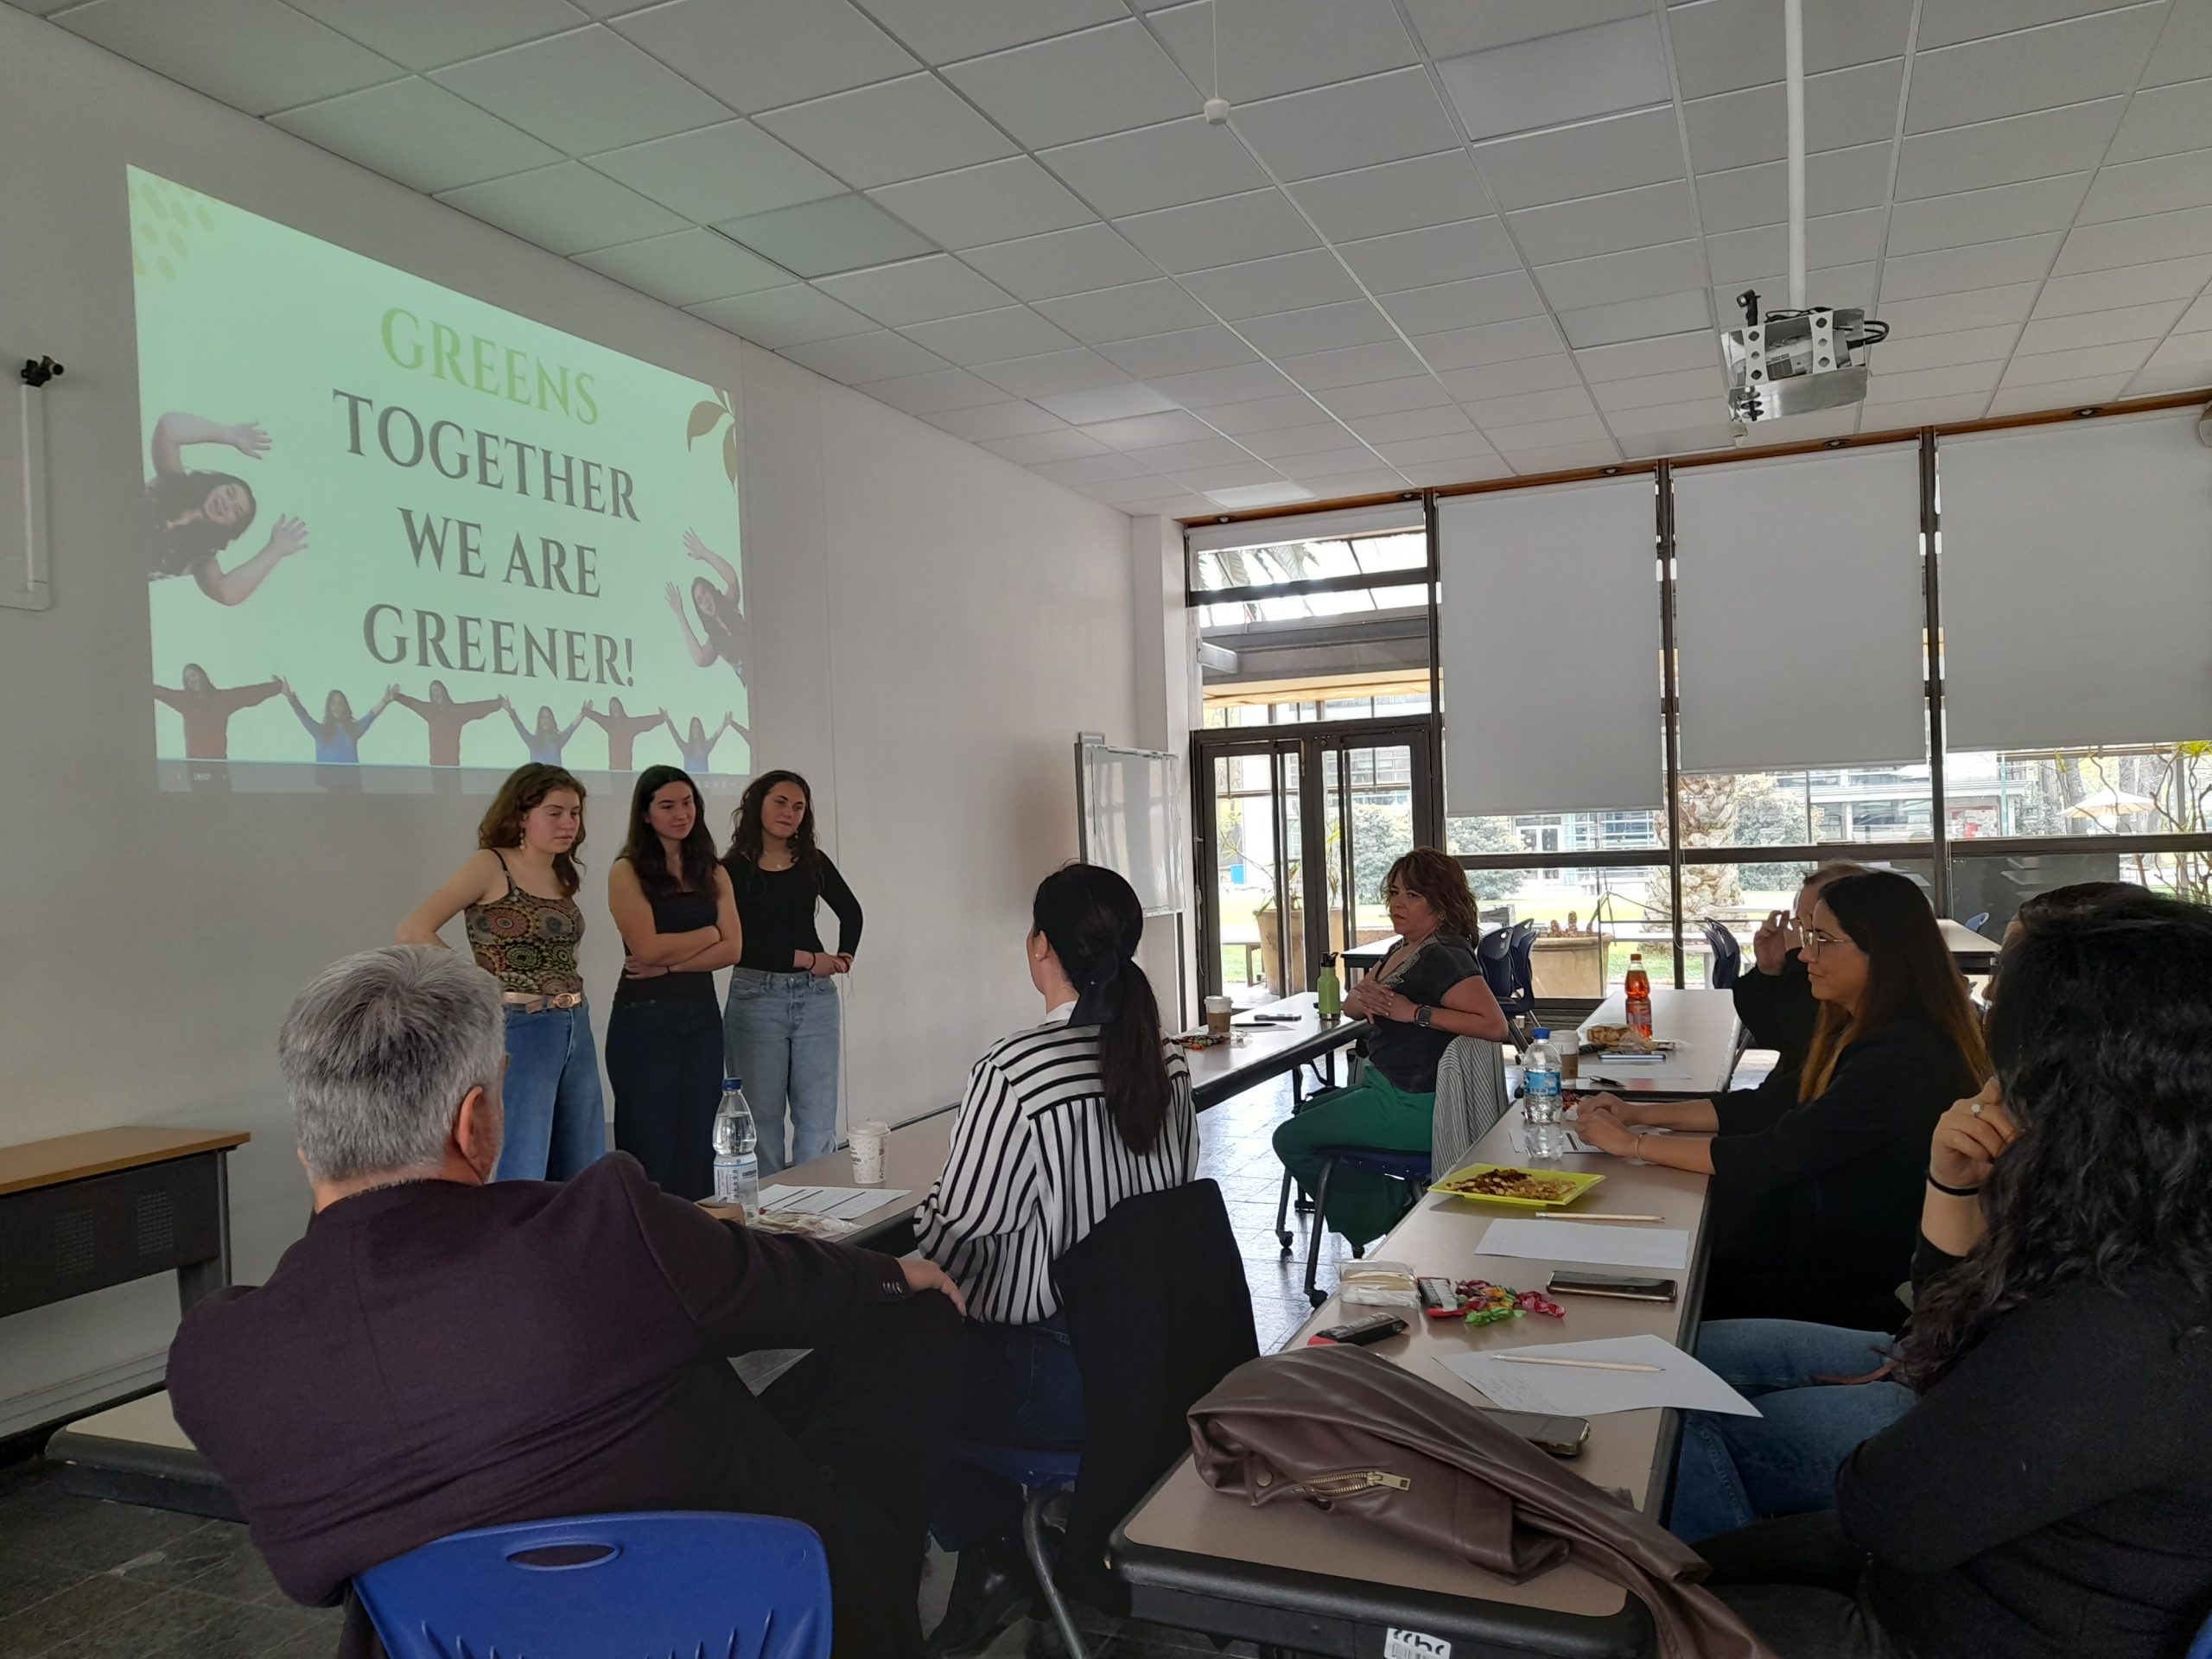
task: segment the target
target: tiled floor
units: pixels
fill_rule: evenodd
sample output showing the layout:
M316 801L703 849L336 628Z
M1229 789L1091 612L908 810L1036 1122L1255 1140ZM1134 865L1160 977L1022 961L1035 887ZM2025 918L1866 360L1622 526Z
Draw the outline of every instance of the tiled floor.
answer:
M336 1649L338 1612L297 1607L276 1588L240 1525L66 1495L58 1488L54 1467L35 1458L0 1467L0 1659L326 1659ZM1289 1109L1289 1081L1282 1078L1200 1115L1203 1173L1220 1182L1242 1249L1262 1351L1280 1347L1309 1313L1302 1289L1306 1223L1294 1213L1297 1252L1287 1262L1273 1230L1281 1174L1268 1137ZM1118 1624L1085 1615L1094 1659L1190 1659L1216 1652L1205 1637L1132 1622ZM935 1555L923 1598L925 1622L933 1623L951 1580L952 1561ZM987 1659L1019 1659L1036 1631L1026 1619L1012 1625L988 1651ZM1324 1237L1321 1283L1326 1288L1345 1249L1341 1239ZM1251 1650L1240 1643L1227 1650L1233 1659Z

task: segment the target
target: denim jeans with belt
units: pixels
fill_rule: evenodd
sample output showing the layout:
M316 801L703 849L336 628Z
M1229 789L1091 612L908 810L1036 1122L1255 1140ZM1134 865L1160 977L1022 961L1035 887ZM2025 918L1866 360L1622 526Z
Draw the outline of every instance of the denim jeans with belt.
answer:
M566 1180L595 1161L606 1151L606 1123L599 1064L588 1002L569 1008L545 1008L529 1013L511 1006L506 1014L505 1037L509 1064L503 1087L505 1128L503 1148L493 1179Z
M741 1080L757 1125L759 1167L763 1178L831 1151L836 1143L841 1048L840 1001L834 978L798 972L770 972L738 967L733 969L723 1023L729 1075Z
M1695 1411L1684 1414L1669 1525L1671 1532L1690 1544L1770 1518L1834 1509L1836 1476L1856 1446L1900 1418L1914 1402L1912 1390L1893 1381L1823 1384L1820 1376L1863 1376L1878 1368L1897 1339L1888 1335L1785 1319L1717 1320L1700 1328L1695 1348L1697 1358L1759 1407L1758 1418Z

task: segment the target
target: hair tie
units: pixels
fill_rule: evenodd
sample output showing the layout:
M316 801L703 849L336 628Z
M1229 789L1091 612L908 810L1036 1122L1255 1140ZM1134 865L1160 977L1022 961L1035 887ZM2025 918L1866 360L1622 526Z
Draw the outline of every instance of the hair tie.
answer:
M1076 1006L1070 1017L1070 1025L1107 1025L1119 1019L1126 1002L1127 983L1122 970L1129 959L1116 950L1110 950L1092 959L1087 967Z

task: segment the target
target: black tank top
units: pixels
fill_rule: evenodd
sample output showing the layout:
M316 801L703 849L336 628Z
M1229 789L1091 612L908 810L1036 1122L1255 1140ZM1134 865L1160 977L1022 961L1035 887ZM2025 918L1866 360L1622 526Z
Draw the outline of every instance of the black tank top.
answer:
M624 975L617 984L613 1004L650 1000L715 1000L711 971L672 972L640 979ZM717 925L718 897L714 888L695 891L679 891L650 899L657 932L664 934L689 932Z

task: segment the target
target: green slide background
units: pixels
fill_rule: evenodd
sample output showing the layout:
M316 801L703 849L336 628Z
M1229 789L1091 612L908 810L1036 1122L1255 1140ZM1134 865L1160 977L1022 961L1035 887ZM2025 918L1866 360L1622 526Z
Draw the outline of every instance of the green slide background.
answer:
M602 711L615 696L632 716L665 708L681 726L738 721L712 753L717 775L750 771L747 691L728 663L693 664L665 596L714 573L684 551L687 528L741 573L732 433L734 396L497 308L133 168L129 174L139 359L142 482L154 475L148 447L157 419L169 410L264 427L272 445L257 461L221 444L187 448L185 466L245 477L257 496L256 520L218 556L226 570L258 552L280 514L305 520L308 543L236 607L209 600L189 575L149 582L153 683L177 688L184 664L198 662L222 688L285 677L315 717L333 688L346 692L358 718L393 683L419 698L440 678L457 702L509 695L526 725L545 703L565 728L587 698ZM534 490L491 489L473 481L474 434L480 429L628 473L638 522L545 500ZM593 378L598 421L520 404L430 372L432 322L458 330L466 368L473 334ZM364 409L361 454L350 454L348 408L334 388L410 410L423 427L449 419L467 433L472 478L450 481L425 460L409 469L388 461ZM584 681L489 672L492 620L584 632ZM229 725L232 761L311 762L314 743L281 696L236 714ZM596 548L598 598L532 588L507 574L517 534L535 559L540 537ZM416 559L399 510L481 524L484 575L474 579ZM429 759L424 721L394 705L360 741L362 764L422 766ZM417 660L416 612L444 615L448 655L459 664L457 617L481 617L486 671L471 673ZM523 740L497 711L465 728L461 764L504 770L526 760ZM418 318L425 366L404 370L385 349L382 321L393 306ZM594 683L592 634L632 642L620 663L634 683ZM569 742L563 760L575 770L607 768L607 735L588 721ZM382 664L365 638L365 615L379 603L400 607L378 631L386 657L404 637L406 658ZM636 739L632 766L678 760L677 742L663 728ZM184 757L181 720L155 703L160 758ZM403 422L393 435L404 454L413 442Z

